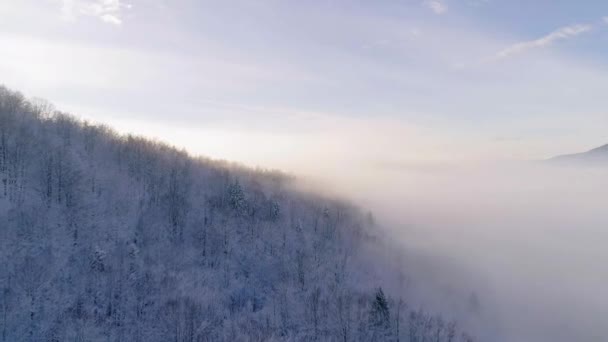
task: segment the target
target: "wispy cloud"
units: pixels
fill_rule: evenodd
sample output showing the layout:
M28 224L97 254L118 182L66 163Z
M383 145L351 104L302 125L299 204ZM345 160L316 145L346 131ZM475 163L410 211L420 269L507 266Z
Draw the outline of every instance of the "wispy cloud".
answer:
M435 0L426 0L422 3L436 14L440 15L446 12L447 12L448 8L445 4L439 1Z
M578 25L565 26L554 31L545 36L534 40L521 42L512 45L498 52L495 57L499 59L522 53L528 50L549 46L557 41L572 38L589 31L593 28L591 25L578 24Z
M604 17L603 18L604 23L608 24L608 16L606 16Z
M108 14L104 14L98 17L104 22L116 25L120 25L122 24L122 20L118 17L116 15Z
M122 24L122 18L123 10L131 8L131 5L125 3L121 0L61 0L61 9L64 20L74 20L80 16L88 16L95 17L106 23L116 25L118 26Z

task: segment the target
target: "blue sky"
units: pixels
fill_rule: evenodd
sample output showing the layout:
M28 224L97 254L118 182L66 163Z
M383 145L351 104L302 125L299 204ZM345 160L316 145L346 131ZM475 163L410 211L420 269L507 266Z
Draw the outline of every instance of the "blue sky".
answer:
M120 131L140 133L169 141L196 153L274 167L293 169L312 163L417 163L460 160L533 159L590 148L608 142L608 95L608 3L604 1L442 0L342 1L42 0L10 0L0 3L0 82L31 96L43 97L84 118L117 126Z

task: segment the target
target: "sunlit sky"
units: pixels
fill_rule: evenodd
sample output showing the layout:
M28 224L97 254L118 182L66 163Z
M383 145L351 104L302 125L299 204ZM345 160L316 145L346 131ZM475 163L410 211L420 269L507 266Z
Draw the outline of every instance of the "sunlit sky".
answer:
M315 162L317 168L337 161L361 165L387 165L460 160L533 159L588 149L608 142L608 1L509 0L259 1L134 0L1 0L0 5L0 82L27 95L48 99L60 109L93 121L110 124L122 132L132 132L162 139L197 154L240 161L247 164L292 169Z

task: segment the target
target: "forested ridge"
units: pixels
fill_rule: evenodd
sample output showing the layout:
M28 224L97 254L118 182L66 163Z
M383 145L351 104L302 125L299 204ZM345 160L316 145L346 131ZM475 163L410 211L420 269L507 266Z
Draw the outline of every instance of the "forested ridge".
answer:
M409 304L408 298L391 292L383 280L403 277L400 270L368 258L381 239L372 215L345 201L294 189L294 177L274 171L254 170L224 162L195 157L162 143L128 135L119 135L107 127L87 123L57 111L44 102L28 100L19 93L0 87L0 341L381 341L440 342L473 341L453 323Z

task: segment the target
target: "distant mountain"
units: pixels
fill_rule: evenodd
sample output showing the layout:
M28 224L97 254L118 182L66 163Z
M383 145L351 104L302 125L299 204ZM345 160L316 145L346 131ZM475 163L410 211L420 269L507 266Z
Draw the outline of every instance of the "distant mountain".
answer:
M409 341L468 342L473 340L458 330L455 324L420 310L406 294L402 265L375 251L387 250L372 215L344 201L295 190L293 177L276 172L254 170L203 158L196 158L167 145L135 136L120 136L107 127L87 124L0 86L0 341L176 341ZM386 253L393 260L400 260L400 254Z
M608 164L608 144L592 149L586 152L571 154L557 156L549 159L550 162L571 163L579 163Z

